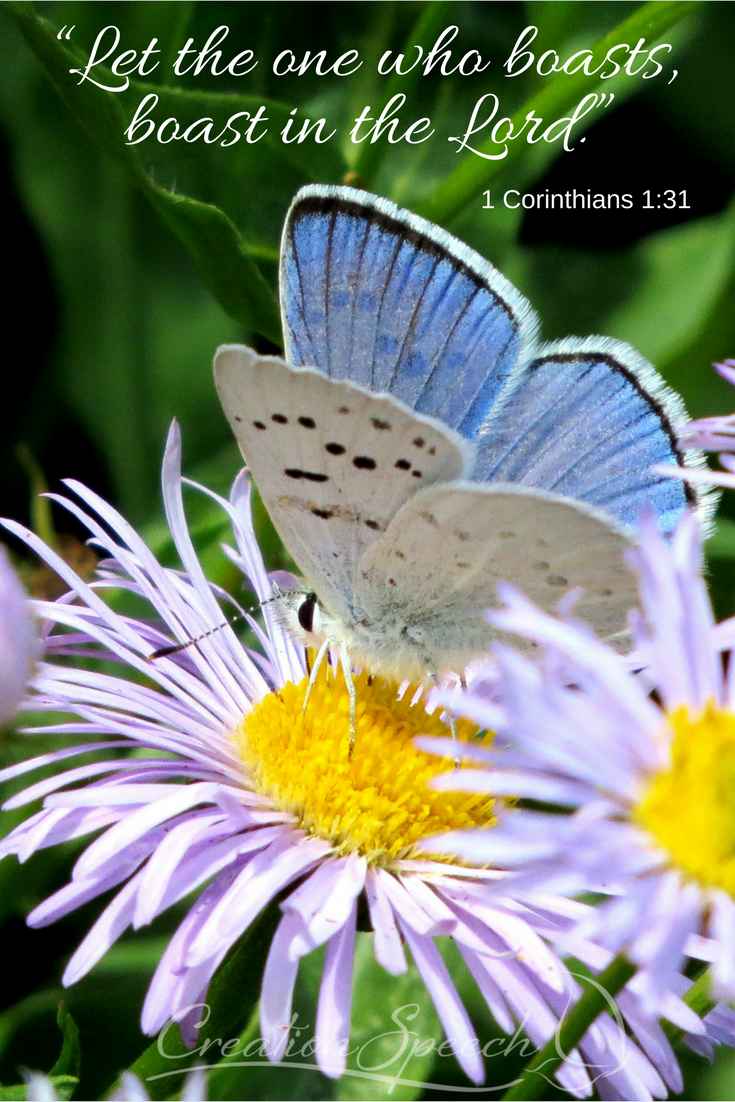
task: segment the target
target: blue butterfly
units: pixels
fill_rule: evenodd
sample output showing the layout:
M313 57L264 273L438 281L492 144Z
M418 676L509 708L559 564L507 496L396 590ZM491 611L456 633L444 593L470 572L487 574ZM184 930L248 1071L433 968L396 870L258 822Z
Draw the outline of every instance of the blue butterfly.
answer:
M626 344L602 336L538 345L538 320L530 304L492 265L445 231L381 198L346 187L310 186L299 191L287 216L282 240L280 282L286 358L264 357L242 346L225 346L216 354L215 375L223 405L268 510L307 583L286 596L290 627L308 643L340 647L344 660L396 678L435 677L444 669L459 671L487 648L494 634L483 613L497 603L497 582L511 580L542 607L553 609L568 590L584 588L576 610L606 639L622 631L628 609L636 603L636 585L624 555L642 510L652 510L667 533L696 494L686 483L653 473L654 464L697 464L698 456L680 449L676 429L687 419L682 403L644 359Z

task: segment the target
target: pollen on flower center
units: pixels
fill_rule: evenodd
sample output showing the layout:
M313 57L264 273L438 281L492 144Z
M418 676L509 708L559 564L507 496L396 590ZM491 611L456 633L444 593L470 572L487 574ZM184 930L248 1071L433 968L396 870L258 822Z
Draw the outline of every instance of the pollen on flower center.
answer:
M393 859L416 855L418 842L423 836L466 827L490 825L494 820L491 798L453 791L434 791L428 784L433 777L454 768L454 761L417 750L413 741L417 735L446 735L450 732L438 713L429 716L420 702L412 706L413 688L398 699L396 683L362 673L354 679L357 693L355 744L352 759L348 760L349 732L349 700L343 674L322 670L313 687L304 714L303 705L308 679L289 684L266 697L245 717L233 735L257 790L271 798L276 805L294 815L303 829L332 843L340 853L359 852L373 864L388 865ZM478 729L467 720L458 720L458 738L466 740L474 738Z
M667 716L673 734L670 766L653 777L634 811L634 819L652 834L658 844L668 852L674 865L704 886L721 888L735 896L735 714L719 711L710 704L699 717L693 717L685 706Z

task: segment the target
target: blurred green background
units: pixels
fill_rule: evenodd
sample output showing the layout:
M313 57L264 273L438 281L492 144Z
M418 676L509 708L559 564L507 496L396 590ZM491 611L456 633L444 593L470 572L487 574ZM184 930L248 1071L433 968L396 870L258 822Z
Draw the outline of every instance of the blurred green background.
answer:
M0 7L0 165L6 281L2 293L7 389L0 411L0 514L30 520L29 454L52 489L66 476L77 477L113 500L166 556L158 490L159 465L167 427L174 416L182 425L187 473L225 492L240 462L211 383L211 359L217 344L238 339L272 351L278 336L272 299L282 218L298 186L311 181L338 183L354 169L370 189L420 212L428 211L465 157L447 138L463 133L477 98L495 91L508 115L553 82L530 70L509 80L501 66L525 26L538 26L537 53L554 48L563 58L596 42L641 9L629 2L289 3L78 3L61 1ZM538 308L544 338L601 333L630 341L682 394L693 417L733 409L735 393L712 372L712 361L735 355L735 5L650 4L653 19L679 7L662 39L676 48L659 79L615 78L600 90L615 93L614 105L587 117L586 140L565 154L559 145L524 146L507 162L484 162L493 174L444 223L500 268ZM65 881L75 851L69 847L42 855L20 869L11 858L0 865L0 915L4 943L24 966L0 987L0 1082L17 1082L19 1065L50 1068L60 1044L54 1021L62 965L100 907L96 903L46 931L27 932L22 918L34 903ZM83 1078L78 1097L95 1097L145 1046L136 1021L148 977L176 917L168 916L154 930L122 942L89 977L64 996L82 1029ZM221 118L265 104L271 132L254 146L150 141L125 148L122 131L147 91L160 96L154 119ZM116 96L76 82L67 72L108 24L120 28L120 49L142 49L156 36L164 60L152 76ZM453 65L472 48L492 65L474 76L412 75L393 85L375 72L379 56L418 41L428 48L449 25L458 26ZM406 92L405 124L429 115L436 133L421 145L351 146L348 125L367 103L378 109L395 90ZM358 1079L335 1085L313 1072L289 1080L269 1072L247 1081L221 1075L216 1098L375 1098ZM169 61L190 36L199 48L221 24L229 27L224 56L251 48L260 64L248 76L172 76ZM512 211L499 198L509 189L632 193L633 211ZM735 507L726 500L709 551L713 592L720 615L732 615ZM272 75L270 62L284 49L326 51L330 60L357 48L364 64L354 76ZM735 1096L735 1060L726 1052L713 1068L687 1056L687 1098L729 1099ZM217 546L225 528L210 504L192 503L198 541L211 575L226 586L238 584ZM283 145L277 134L295 106L298 119L323 117L339 133L326 144ZM361 1001L391 1003L393 980L365 964ZM641 211L646 190L686 192L688 209ZM29 753L21 738L8 732L2 750L7 761ZM491 1035L487 1014L465 984L481 1037ZM53 520L61 533L82 534L60 511ZM301 994L307 1018L314 994L307 973ZM434 1069L437 1080L466 1086L460 1075ZM271 533L263 529L273 566L280 558ZM57 41L56 31L74 26L69 40ZM484 188L490 188L495 208L485 209Z

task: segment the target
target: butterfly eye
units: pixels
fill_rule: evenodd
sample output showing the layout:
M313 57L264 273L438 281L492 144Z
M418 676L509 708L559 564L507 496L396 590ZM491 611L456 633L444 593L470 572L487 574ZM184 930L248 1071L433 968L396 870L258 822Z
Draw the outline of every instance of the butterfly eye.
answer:
M298 622L304 631L309 633L313 632L315 614L317 603L317 598L315 593L308 593L299 607L297 613Z

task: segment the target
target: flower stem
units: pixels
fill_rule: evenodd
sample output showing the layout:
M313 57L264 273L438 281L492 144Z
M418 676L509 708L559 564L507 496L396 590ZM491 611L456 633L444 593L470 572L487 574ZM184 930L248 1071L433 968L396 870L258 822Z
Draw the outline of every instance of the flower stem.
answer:
M548 1089L550 1078L568 1055L577 1045L594 1021L609 1005L609 997L614 998L634 975L637 968L624 955L619 954L599 976L595 977L593 983L568 1013L544 1048L537 1052L522 1073L522 1079L503 1096L505 1101L542 1099Z

